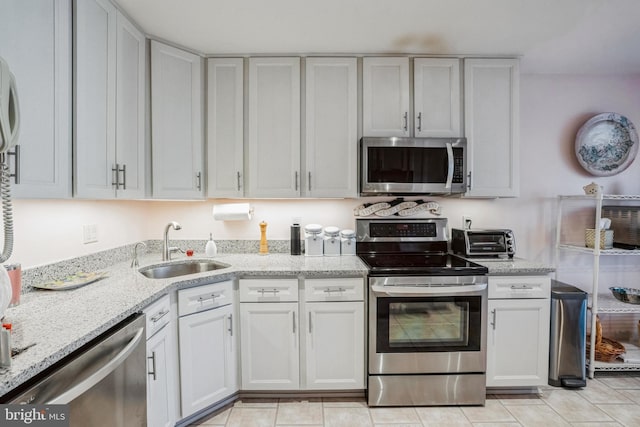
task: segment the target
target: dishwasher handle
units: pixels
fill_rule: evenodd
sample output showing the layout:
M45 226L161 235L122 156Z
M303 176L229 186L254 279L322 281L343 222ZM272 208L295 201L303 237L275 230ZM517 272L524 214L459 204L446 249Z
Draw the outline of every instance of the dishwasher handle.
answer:
M107 363L98 369L87 378L81 382L73 386L61 394L47 402L47 404L68 404L98 383L119 367L135 349L142 339L145 330L143 326L137 330L137 332L129 342L116 356Z

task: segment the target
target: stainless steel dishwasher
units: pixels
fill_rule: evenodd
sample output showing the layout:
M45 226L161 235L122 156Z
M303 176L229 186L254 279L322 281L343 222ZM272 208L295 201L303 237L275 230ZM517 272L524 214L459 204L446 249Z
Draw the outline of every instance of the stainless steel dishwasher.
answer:
M7 403L14 403L38 405L43 404L68 404L69 426L116 427L129 427L146 426L147 421L146 404L146 347L145 318L144 314L136 314L88 344L36 378L36 383L10 398Z

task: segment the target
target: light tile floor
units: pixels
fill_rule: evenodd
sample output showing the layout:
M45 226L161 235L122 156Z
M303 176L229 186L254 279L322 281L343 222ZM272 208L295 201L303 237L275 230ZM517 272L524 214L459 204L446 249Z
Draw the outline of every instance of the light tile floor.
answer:
M598 373L595 379L589 380L586 388L573 390L548 386L540 389L541 393L533 395L488 395L485 407L433 407L369 408L364 399L345 399L335 398L313 399L254 399L237 402L232 406L192 426L260 427L293 426L322 427L447 427L451 426L502 427L520 426L529 427L552 427L559 426L600 427L619 426L640 427L640 377L638 373L627 374L617 373Z

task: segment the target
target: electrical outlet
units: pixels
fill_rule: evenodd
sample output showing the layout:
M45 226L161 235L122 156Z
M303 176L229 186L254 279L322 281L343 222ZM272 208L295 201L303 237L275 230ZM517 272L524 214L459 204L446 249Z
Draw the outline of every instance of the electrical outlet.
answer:
M85 224L87 225L83 225L83 242L84 244L93 243L98 241L97 230L97 224Z
M463 215L462 218L462 228L465 229L469 229L471 228L472 220L470 216L468 215Z

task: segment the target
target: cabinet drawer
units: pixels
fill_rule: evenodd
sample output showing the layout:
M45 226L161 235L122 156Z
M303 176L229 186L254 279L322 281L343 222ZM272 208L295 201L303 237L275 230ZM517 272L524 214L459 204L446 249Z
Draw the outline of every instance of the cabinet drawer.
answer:
M364 298L364 280L356 278L337 278L333 279L305 279L305 301L362 301Z
M186 289L178 291L178 311L180 316L182 316L230 304L233 302L233 281L225 281L217 283Z
M537 298L550 298L550 278L545 276L516 276L494 277L488 277L488 299L508 299L512 298L516 299Z
M241 302L294 302L298 300L298 279L241 279L239 285Z
M146 316L146 331L147 337L151 337L165 325L169 323L171 319L170 312L170 299L169 295L166 295L161 298L147 307L143 310Z

